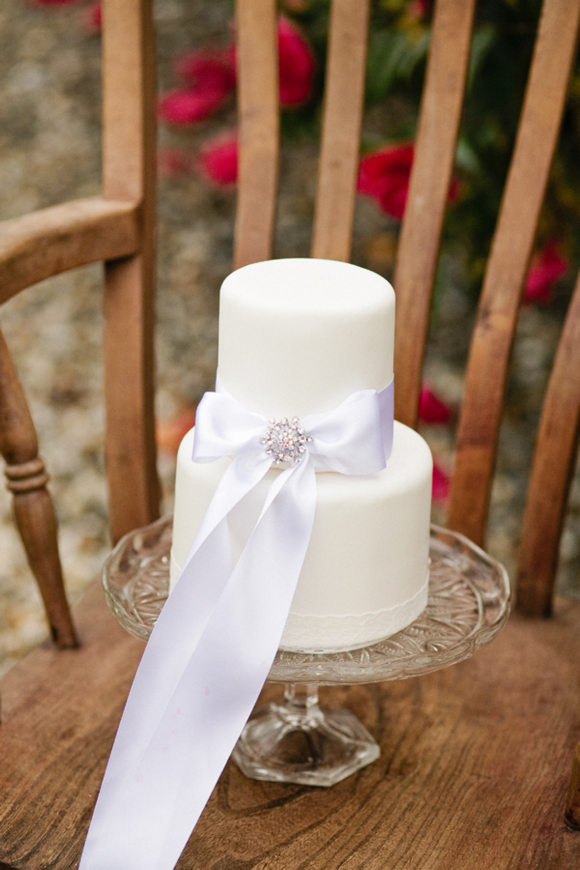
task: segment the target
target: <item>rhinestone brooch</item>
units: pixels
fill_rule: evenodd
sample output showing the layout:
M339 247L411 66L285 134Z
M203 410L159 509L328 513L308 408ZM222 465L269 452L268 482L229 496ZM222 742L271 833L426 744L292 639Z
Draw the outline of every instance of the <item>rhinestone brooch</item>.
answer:
M306 444L313 440L312 436L306 435L305 430L299 426L299 417L295 417L291 420L284 418L278 422L275 418L270 418L266 434L259 442L265 446L265 453L272 456L276 463L299 463L306 452Z

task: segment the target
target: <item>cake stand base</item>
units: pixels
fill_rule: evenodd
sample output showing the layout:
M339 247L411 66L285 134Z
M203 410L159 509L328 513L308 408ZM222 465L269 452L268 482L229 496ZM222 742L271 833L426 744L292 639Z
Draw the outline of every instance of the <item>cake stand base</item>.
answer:
M292 684L285 687L283 704L272 703L258 709L248 722L233 752L233 759L246 776L259 780L302 784L312 786L331 786L377 759L380 753L379 746L356 717L347 710L322 710L318 703L318 694L316 685L299 686Z

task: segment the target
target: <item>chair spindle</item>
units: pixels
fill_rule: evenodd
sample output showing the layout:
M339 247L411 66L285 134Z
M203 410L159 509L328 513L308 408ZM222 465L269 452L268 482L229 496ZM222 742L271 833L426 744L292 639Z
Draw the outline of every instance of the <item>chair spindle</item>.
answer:
M65 593L57 540L57 523L53 502L46 487L49 477L43 461L38 455L38 439L27 401L3 335L0 332L0 451L7 463L5 470L8 489L13 493L13 512L30 567L37 582L43 600L52 638L59 648L69 648L78 645Z
M457 439L456 454L447 524L481 545L484 537L509 359L514 338L520 301L563 112L567 85L575 52L580 6L579 0L544 0L518 132L479 303L476 324L471 345Z

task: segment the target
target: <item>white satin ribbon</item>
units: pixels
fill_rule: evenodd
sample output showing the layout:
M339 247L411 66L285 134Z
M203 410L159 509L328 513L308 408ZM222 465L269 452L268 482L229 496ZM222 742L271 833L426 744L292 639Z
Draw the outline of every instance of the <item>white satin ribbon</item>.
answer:
M228 759L260 693L278 649L312 531L316 504L316 470L327 470L359 475L384 469L392 444L393 414L393 381L383 391L365 390L352 395L333 411L304 417L299 424L311 438L302 459L277 475L270 487L260 516L234 568L232 562L227 524L228 514L264 476L274 462L261 441L269 424L265 417L248 411L218 386L219 392L205 394L197 410L193 461L206 462L225 456L233 457L213 496L176 585L163 608L143 654L119 726L85 844L78 870L170 870L174 867Z

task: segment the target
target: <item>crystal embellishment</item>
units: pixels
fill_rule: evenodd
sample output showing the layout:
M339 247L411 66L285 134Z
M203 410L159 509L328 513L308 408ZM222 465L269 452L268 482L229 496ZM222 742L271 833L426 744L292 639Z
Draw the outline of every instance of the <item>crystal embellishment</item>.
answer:
M291 420L284 418L278 421L274 418L270 418L266 434L259 442L265 446L265 452L277 463L290 463L299 464L307 449L305 445L313 440L312 436L306 434L304 429L299 424L299 418L295 417Z

